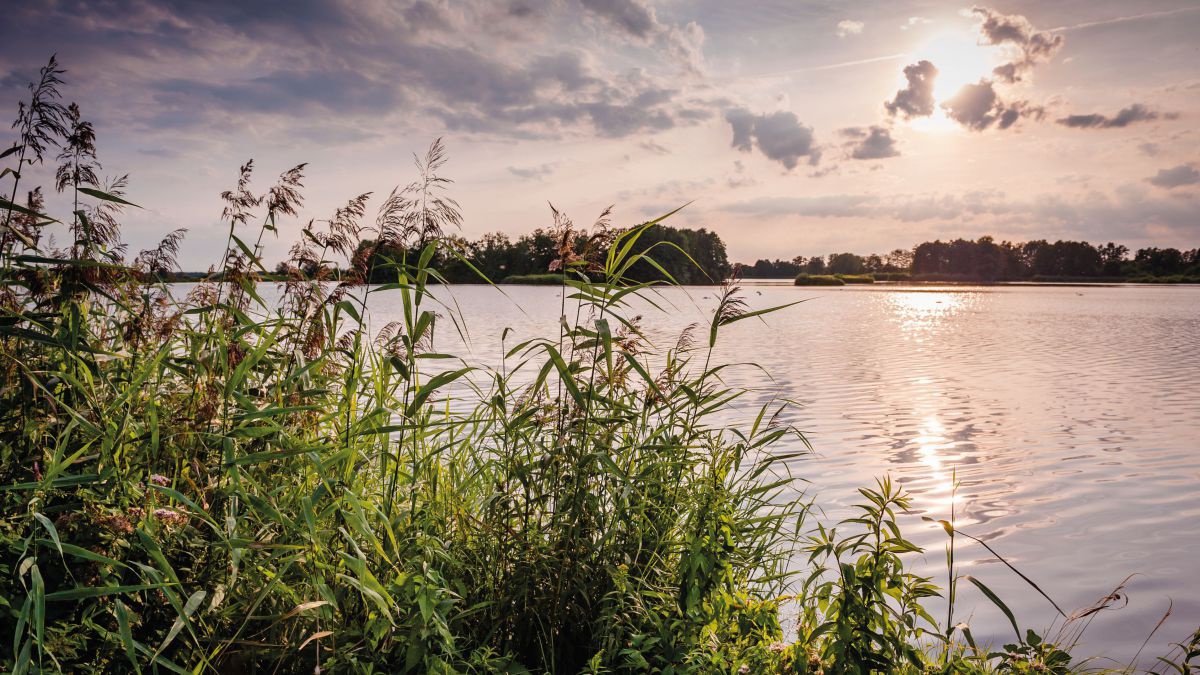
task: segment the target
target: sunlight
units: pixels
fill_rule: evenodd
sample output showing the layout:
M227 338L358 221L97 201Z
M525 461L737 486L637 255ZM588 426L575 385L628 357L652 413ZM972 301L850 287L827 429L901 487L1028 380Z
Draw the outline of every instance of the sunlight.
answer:
M931 116L912 118L908 123L911 128L920 132L930 133L934 132L941 133L961 131L963 127L949 117L941 107L937 107Z
M951 504L961 502L961 497L954 492L952 468L946 466L946 451L952 449L954 445L945 435L946 430L935 414L929 414L923 419L920 430L920 435L914 439L918 446L918 453L922 461L929 469L932 488L921 496L927 501L932 511L949 513Z
M929 60L939 69L934 86L934 98L938 105L931 116L910 119L909 124L913 129L922 132L946 132L960 130L961 126L947 116L940 104L952 97L965 85L975 83L990 76L993 68L1002 61L1000 49L994 46L978 44L973 38L954 32L943 32L934 36L925 44L913 52L913 60Z
M935 36L928 42L914 52L915 59L928 59L937 67L938 73L934 88L935 99L939 104L956 94L963 85L974 83L989 76L993 68L1000 63L998 48L994 46L980 45L972 37L954 32L944 32Z
M940 320L955 313L964 306L968 294L952 292L916 291L915 292L891 293L889 298L894 314L899 321L902 330L908 335L920 341L922 334L936 327Z

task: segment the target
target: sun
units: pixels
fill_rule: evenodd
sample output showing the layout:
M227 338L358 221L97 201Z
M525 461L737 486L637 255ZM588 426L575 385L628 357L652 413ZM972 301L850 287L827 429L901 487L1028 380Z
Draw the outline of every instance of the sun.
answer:
M956 32L947 31L935 35L912 53L912 61L929 60L938 70L934 85L933 94L936 105L932 116L912 120L912 126L918 130L943 131L957 129L958 125L946 116L941 104L955 95L964 85L976 83L991 76L993 68L1003 62L1001 51L995 46L978 44L973 37Z
M997 47L988 45L980 45L971 37L949 32L936 35L914 53L916 60L926 59L932 62L939 69L934 88L934 97L939 104L956 94L964 85L975 83L984 78L991 76L993 68L1001 62Z

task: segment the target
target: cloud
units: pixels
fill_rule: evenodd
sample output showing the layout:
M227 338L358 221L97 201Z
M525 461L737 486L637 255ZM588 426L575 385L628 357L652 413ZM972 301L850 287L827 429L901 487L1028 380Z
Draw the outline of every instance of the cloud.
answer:
M1153 157L1158 155L1160 151L1160 147L1158 144L1151 142L1143 142L1138 145L1138 150L1143 154L1147 156Z
M162 80L151 86L157 102L169 108L190 108L210 106L233 112L293 114L306 111L315 112L377 114L389 111L404 103L404 91L351 70L277 70L253 78L215 83L179 78Z
M860 127L852 127L840 130L840 134L854 140L849 144L849 154L852 159L865 160L888 158L898 156L897 142L891 135L889 128L873 125L867 129Z
M972 130L981 131L993 125L1000 129L1008 129L1023 118L1043 119L1044 109L1025 101L1005 102L1000 99L992 81L984 79L975 84L964 85L954 96L942 103L942 107L950 118Z
M881 199L875 195L856 194L836 194L808 197L766 197L729 204L722 207L723 211L762 217L767 216L794 215L816 217L866 217L875 212Z
M932 23L932 20L924 17L914 16L910 16L905 23L899 26L900 30L908 30L913 27Z
M938 71L932 62L926 60L922 60L917 63L905 67L903 72L907 82L907 86L897 92L892 100L884 103L885 107L890 116L902 115L906 118L932 115L934 108L934 98L933 94L934 84Z
M661 30L654 9L637 0L579 0L582 6L597 15L606 19L629 34L640 39L648 40Z
M741 160L735 160L733 164L734 168L733 172L727 175L725 180L728 187L734 189L754 185L758 182L748 172L744 164Z
M431 2L427 0L418 0L401 12L408 26L415 30L448 30L452 28L453 21L446 6L440 2Z
M1159 170L1155 176L1146 179L1150 184L1166 189L1196 184L1200 183L1200 171L1191 165L1183 164L1171 168Z
M958 193L896 194L884 195L872 193L823 195L802 197L767 197L732 203L719 207L722 211L761 218L786 217L868 219L874 221L894 220L907 223L953 221L956 232L961 233L968 224L977 223L1010 229L1036 223L1038 227L1029 236L1105 239L1154 235L1160 238L1165 231L1179 238L1193 238L1200 234L1200 225L1195 218L1197 199L1149 193L1127 184L1108 192L1094 191L1070 197L1055 193L1044 193L1025 198L1011 198L1002 191L987 190Z
M702 29L695 21L682 26L663 24L658 18L654 9L641 0L579 0L580 4L591 13L614 26L633 39L648 44L660 44L689 71L700 75L704 69L702 47L705 37Z
M507 171L514 176L523 180L542 180L551 175L556 171L557 165L552 163L546 163L540 165L528 167L517 167L511 166L507 167Z
M652 140L647 140L638 143L638 147L653 154L660 155L667 155L671 154L671 150L667 147Z
M983 44L1011 46L1019 53L1014 59L994 69L995 79L1010 83L1019 81L1036 64L1050 59L1062 47L1063 37L1054 33L1036 30L1022 15L1005 15L983 7L976 7L971 11L982 18L980 28ZM992 79L983 78L978 83L965 85L951 98L940 103L950 118L971 130L982 130L994 126L999 129L1010 128L1023 118L1043 119L1044 109L1027 101L1006 102L1001 99ZM904 68L906 87L897 91L892 100L885 102L885 108L891 117L901 116L907 119L932 115L935 109L934 87L938 69L931 61L923 60ZM909 20L909 26L918 23L916 16Z
M1169 119L1174 119L1178 118L1178 113L1159 113L1140 103L1135 103L1121 110L1115 115L1110 117L1102 114L1077 114L1058 119L1056 123L1073 128L1122 128L1137 122L1150 121L1162 118Z
M746 108L735 108L727 111L725 117L733 131L732 146L742 152L750 152L754 146L768 158L777 161L790 171L798 165L800 158L807 157L810 164L816 164L821 156L815 144L812 128L802 125L794 113L782 110L771 114L756 115Z
M995 68L993 72L997 79L1010 83L1022 80L1036 64L1049 61L1063 46L1065 39L1061 34L1047 31L1038 31L1023 15L1005 15L988 8L976 6L971 11L983 19L979 29L985 45L1010 45L1018 51L1014 59Z
M0 43L14 70L32 74L39 64L25 54L42 54L45 46L37 36L53 33L61 47L59 58L69 69L72 95L86 102L91 119L144 133L158 131L228 131L237 128L287 137L300 127L357 127L369 135L402 133L417 127L428 133L447 129L511 139L592 135L621 137L698 124L729 105L708 100L712 93L679 76L680 58L693 70L700 63L703 32L697 24L677 25L661 21L643 0L506 0L502 2L421 0L398 3L322 2L281 3L214 0L201 4L178 1L113 0L101 6L69 2L16 8L0 29ZM599 30L579 26L577 2L584 4ZM636 57L639 68L611 66L610 54ZM305 138L315 144L346 136L342 132ZM9 94L7 71L0 68L0 94Z
M842 38L852 35L861 35L865 26L864 22L853 20L843 20L838 22L836 33L837 37Z

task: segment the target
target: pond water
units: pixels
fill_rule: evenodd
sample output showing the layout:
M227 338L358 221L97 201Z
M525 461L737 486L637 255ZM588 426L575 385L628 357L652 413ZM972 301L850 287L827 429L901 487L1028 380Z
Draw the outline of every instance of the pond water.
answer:
M719 357L726 362L755 362L728 373L729 383L755 389L743 412L775 395L800 401L788 420L804 430L815 451L792 466L824 510L822 520L837 521L859 497L855 489L887 473L910 492L918 515L949 518L953 476L957 476L956 517L960 529L982 539L1044 589L1067 612L1090 605L1132 574L1123 608L1096 615L1076 653L1129 661L1173 601L1173 613L1147 646L1144 656L1164 654L1168 643L1184 639L1200 622L1200 287L1098 286L995 286L802 288L761 282L742 288L750 310L808 299L782 312L729 326L722 335ZM501 330L512 327L509 346L522 336L557 334L561 291L554 287L453 286L438 293L452 292L470 329L472 359L496 364ZM1042 631L1054 622L1055 610L983 547L959 538L957 553L962 573L977 576L1006 600L1024 627ZM638 309L649 332L669 344L688 323L707 320L717 288L665 289L668 310ZM1013 636L1006 620L972 585L962 582L956 620L970 619L976 638L1002 644ZM917 570L945 584L944 532L914 516L904 521L909 537L928 551L913 562ZM389 320L386 294L372 300L373 324Z

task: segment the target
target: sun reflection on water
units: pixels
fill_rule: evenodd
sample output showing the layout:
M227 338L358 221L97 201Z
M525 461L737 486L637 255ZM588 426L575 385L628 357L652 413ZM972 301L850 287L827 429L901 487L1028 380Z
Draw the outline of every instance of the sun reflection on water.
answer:
M947 397L937 373L919 372L911 374L913 415L919 422L916 436L909 441L916 449L916 457L923 466L920 491L914 491L914 497L925 511L939 518L948 518L953 510L960 513L965 498L955 490L956 468L962 457L958 443L943 422L943 406ZM968 307L975 296L971 293L934 289L888 293L889 310L905 340L917 343L920 349L939 348L939 333L955 325L951 319Z
M889 293L888 297L893 314L899 321L903 331L921 340L921 334L935 328L947 318L956 314L966 306L969 294L946 291L914 291Z
M918 446L918 455L923 463L928 467L928 488L922 492L921 499L932 512L949 514L952 506L956 508L962 501L962 497L956 493L954 483L954 468L958 453L952 453L956 444L946 436L946 430L935 414L931 412L923 417L918 436L913 440Z

